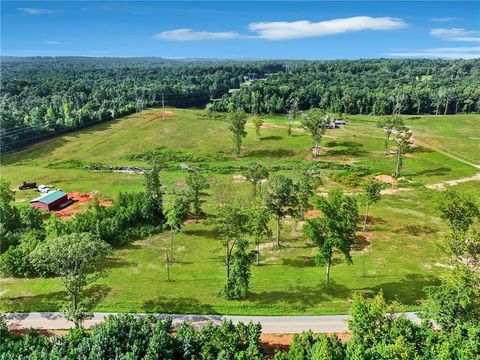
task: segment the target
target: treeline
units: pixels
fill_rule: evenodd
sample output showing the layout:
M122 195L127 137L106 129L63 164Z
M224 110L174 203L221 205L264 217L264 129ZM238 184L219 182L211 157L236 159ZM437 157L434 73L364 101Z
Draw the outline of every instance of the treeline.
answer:
M335 113L387 115L385 114L455 114L459 112L480 112L480 60L474 60L370 60L311 62L290 65L287 71L283 71L270 76L264 81L255 81L244 85L230 96L226 94L221 100L210 105L210 109L220 111L240 108L251 113L285 113L298 105L300 111L316 107Z
M148 107L161 105L163 100L169 106L187 107L208 105L211 110L224 111L241 108L250 113L286 113L294 107L304 110L316 107L335 113L364 114L437 114L480 111L480 60L368 60L346 61L262 61L168 60L156 58L112 58L50 57L20 58L2 57L1 61L2 75L0 93L0 144L2 152L15 150L52 135L127 115ZM240 89L230 95L229 89Z
M150 58L125 59L117 58L79 58L75 57L53 58L15 58L3 57L1 60L2 74L0 96L0 116L2 120L0 126L1 152L17 149L54 134L80 128L90 124L109 120L133 113L148 107L159 105L164 101L167 105L182 107L204 106L213 97L220 96L232 88L238 88L249 70L262 77L265 73L278 71L282 65L271 62L256 62L178 61Z

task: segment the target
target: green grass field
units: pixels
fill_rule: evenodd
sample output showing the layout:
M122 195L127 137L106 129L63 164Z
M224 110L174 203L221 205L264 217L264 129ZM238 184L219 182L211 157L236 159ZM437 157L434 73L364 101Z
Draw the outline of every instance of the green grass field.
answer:
M360 233L353 255L354 264L350 266L338 259L332 269L331 282L328 288L324 288L324 268L315 266L313 259L316 250L295 230L293 221L287 220L282 234L283 246L277 250L271 242L263 245L261 266L253 266L250 293L245 301L226 301L219 294L224 282L223 252L216 234L204 223L189 222L175 240L174 253L176 260L171 270L172 282L167 282L163 256L168 235L162 234L138 241L125 248L118 250L105 266L108 275L87 290L96 300L95 311L136 311L182 313L260 314L271 315L346 313L354 292L369 294L382 290L388 299L397 301L399 310L418 309L422 304L424 286L435 284L444 269L442 255L436 244L445 228L434 209L435 190L426 189L423 185L472 176L480 170L456 158L476 164L480 163L480 116L476 115L404 117L421 144L405 162L403 190L383 197L382 201L371 209L372 220L367 234ZM118 192L140 190L144 183L141 175L87 170L83 165L90 164L127 165L146 165L139 161L128 161L125 156L156 148L163 147L206 158L209 165L222 166L256 161L268 164L293 164L299 161L310 161L310 136L298 128L287 138L285 117L267 115L261 141L257 139L250 123L242 157L238 160L234 157L226 124L220 117L211 119L201 110L170 109L174 114L163 122L159 109L151 110L36 144L30 148L2 158L1 175L15 186L25 180L51 184L64 190L85 192L98 191L101 197L114 199ZM325 161L369 165L376 174L391 174L394 169L394 159L383 155L383 133L376 126L376 116L348 116L349 124L341 129L329 130L321 145L329 149L320 158ZM66 297L59 280L52 279L1 279L0 311L37 311L58 310ZM233 175L207 174L211 185L205 205L206 214L214 214L218 203L240 198L248 201L251 191L247 183L235 181ZM162 182L170 189L186 175L180 169L162 172ZM467 182L455 187L480 201L479 183ZM335 183L329 179L330 172L325 169L323 191L338 187L351 191L358 191ZM33 191L17 192L17 201L26 201L34 196ZM368 245L365 255L366 275L362 276L363 248ZM295 171L285 171L286 175L296 177Z

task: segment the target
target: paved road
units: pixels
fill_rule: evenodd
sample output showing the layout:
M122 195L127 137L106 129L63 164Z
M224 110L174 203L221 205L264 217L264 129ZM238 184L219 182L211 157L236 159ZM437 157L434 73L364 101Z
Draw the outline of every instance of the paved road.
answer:
M350 317L346 315L306 316L234 316L212 315L170 315L173 320L174 326L183 321L188 321L198 326L211 321L218 324L224 320L231 320L235 323L240 322L248 323L249 321L261 323L263 333L299 333L303 331L311 330L316 333L323 332L327 333L334 332L342 332L347 331L347 325L346 320ZM12 329L26 329L30 328L52 330L66 329L70 328L73 324L65 319L60 313L45 312L43 313L14 313L4 314L8 325ZM103 321L110 313L95 313L93 318L85 322L84 326L88 328ZM418 317L413 313L404 313L407 317L415 321L419 321ZM133 314L139 317L145 316L145 314Z

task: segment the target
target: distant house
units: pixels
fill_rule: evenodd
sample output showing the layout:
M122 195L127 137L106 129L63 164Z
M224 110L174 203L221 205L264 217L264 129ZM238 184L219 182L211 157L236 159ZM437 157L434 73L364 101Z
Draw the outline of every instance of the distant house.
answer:
M59 208L64 203L68 202L68 194L60 190L54 190L40 196L28 202L30 205L39 209L44 210L54 210Z

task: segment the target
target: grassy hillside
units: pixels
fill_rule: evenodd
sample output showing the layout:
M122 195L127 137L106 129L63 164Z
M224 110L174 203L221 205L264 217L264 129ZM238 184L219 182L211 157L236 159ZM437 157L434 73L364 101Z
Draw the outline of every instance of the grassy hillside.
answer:
M435 190L429 190L423 185L472 176L480 170L465 162L480 163L477 138L480 138L479 115L405 117L407 124L412 127L417 145L412 155L405 161L403 190L384 196L383 200L371 209L372 221L368 233L360 233L353 257L354 263L351 267L338 258L332 269L332 284L326 289L323 284L324 269L315 265L313 259L316 250L302 237L292 221L286 221L283 233L283 247L277 249L271 242L263 246L261 267L253 266L250 294L245 301L226 301L218 294L224 282L224 270L219 240L214 232L202 222L189 222L178 236L175 245L176 262L171 270L173 282L167 282L164 264L164 252L167 236L163 234L142 240L117 251L105 267L109 274L88 290L97 300L95 311L145 311L242 314L316 314L345 312L354 292L372 293L382 289L387 299L397 299L400 309L415 309L421 304L423 287L436 282L443 269L442 258L436 243L444 228L434 209ZM119 191L141 190L143 183L142 175L87 170L85 166L91 164L146 166L145 162L132 159L132 155L163 147L192 160L200 167L220 169L229 165L246 165L253 161L284 165L310 161L310 136L296 125L292 137L286 136L286 118L279 116L266 116L261 141L256 138L253 127L249 125L242 158L236 159L231 148L231 140L222 115L211 118L202 110L168 109L174 113L164 121L158 109L151 110L36 144L28 149L2 158L1 176L16 186L24 180L51 184L64 190L86 192L97 190L102 198L114 198ZM349 124L341 129L329 130L321 145L328 149L320 160L335 163L369 165L375 174L392 174L395 158L383 156L383 132L375 126L378 118L367 116L348 116ZM66 295L57 279L1 279L0 311L58 310ZM207 173L211 186L205 206L207 214L214 214L218 203L238 198L250 199L250 186L231 175L212 171ZM179 186L186 173L173 168L162 173L162 180L167 188ZM359 191L331 181L331 171L324 170L322 192L339 187L351 192ZM478 183L468 182L457 186L463 191L479 199ZM17 201L33 198L33 192L17 192ZM366 277L362 276L363 249L366 245ZM286 175L296 177L296 171L284 170Z

